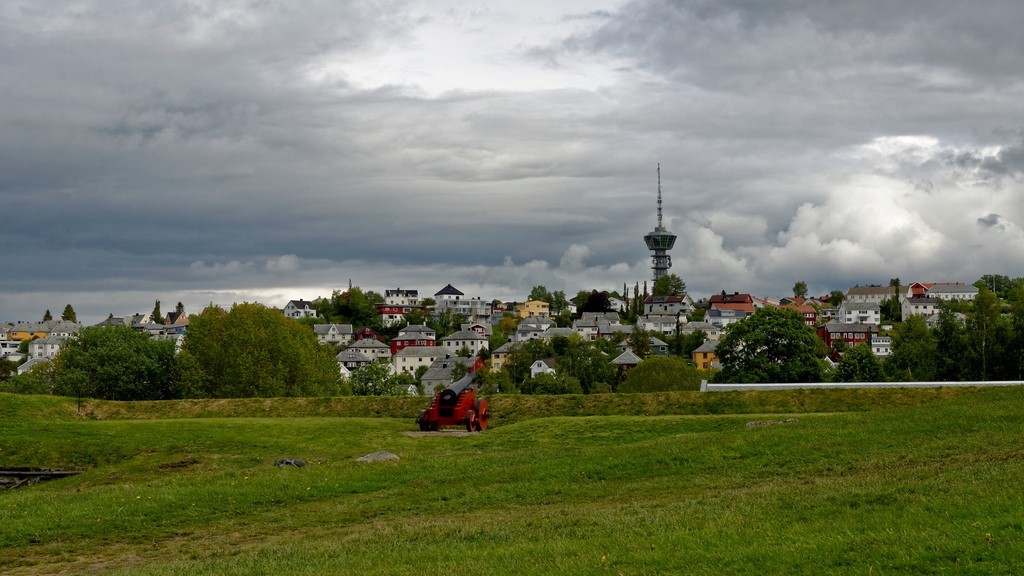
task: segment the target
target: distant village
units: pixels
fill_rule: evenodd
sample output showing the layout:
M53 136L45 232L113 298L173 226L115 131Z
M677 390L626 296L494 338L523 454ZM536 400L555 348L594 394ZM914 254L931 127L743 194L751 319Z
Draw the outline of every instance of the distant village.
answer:
M376 328L395 334L387 338L372 327L317 321L319 300L290 300L281 310L282 315L310 325L319 343L337 348L337 367L344 378L369 363L386 363L393 374L416 375L426 391L450 383L457 364L473 372L483 366L499 371L515 346L537 339L577 336L585 341L610 340L622 351L610 361L618 370L628 370L643 361L625 342L634 331L648 332L651 355L669 355L669 342L702 331L705 342L691 352L690 359L698 370L711 371L717 366L716 346L726 326L743 320L765 306L796 311L830 349L868 343L876 357L883 358L890 354L891 342L883 324L882 305L898 300L902 319L922 315L930 326L936 324L941 303L951 301L973 301L980 289L963 283L915 283L907 285L855 286L842 293L824 297L759 298L748 293L724 291L696 302L685 294L636 296L632 298L601 292L601 310L582 310L577 302L564 301L555 315L550 301L501 302L467 295L449 283L429 297L421 297L418 290L403 289L385 290L382 301L373 303L377 315ZM17 373L22 375L37 364L53 360L65 342L83 328L81 323L65 318L37 322L0 323L0 358L18 364ZM189 318L182 305L158 319L146 314L107 317L98 326L126 326L157 339L171 339L179 346L188 330ZM409 322L409 318L434 320L445 318L458 320L447 333L440 333L431 321ZM539 360L530 368L530 376L557 371L554 362ZM503 322L506 339L492 349L494 328Z

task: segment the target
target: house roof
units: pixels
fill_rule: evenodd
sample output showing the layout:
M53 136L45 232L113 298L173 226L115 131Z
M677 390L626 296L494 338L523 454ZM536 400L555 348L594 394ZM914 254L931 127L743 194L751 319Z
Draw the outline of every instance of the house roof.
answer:
M399 336L409 334L433 335L437 334L435 330L424 325L408 325L399 331Z
M443 347L433 346L406 346L396 352L395 357L418 356L429 356L436 357L445 356L448 352Z
M508 353L515 348L516 344L512 342L506 342L496 349L491 352L492 356L496 354Z
M459 357L452 357L454 358L438 359L431 363L426 372L422 376L421 381L447 380L451 380L454 369L457 364L461 364L467 368L472 368L476 360L475 358Z
M286 306L292 306L298 308L307 308L311 309L316 307L313 302L302 300L290 300Z
M336 357L339 362L363 362L367 363L372 362L370 358L361 352L350 348L338 353Z
M874 286L858 286L849 288L846 294L848 296L858 296L881 295L890 296L893 292L892 286L887 285L885 286L878 285ZM902 285L898 288L900 293L906 292L910 287L907 285Z
M550 338L560 336L565 337L569 337L576 333L572 328L568 327L552 327L544 331L542 335L545 338Z
M351 324L314 324L313 328L315 334L326 334L330 333L332 326L338 334L353 334L353 328Z
M612 364L619 365L636 365L640 363L641 359L629 349L625 349L621 354L611 361Z
M667 295L659 296L649 295L644 299L644 304L681 304L685 302L685 298L683 296L675 295Z
M729 294L723 292L719 294L712 295L709 299L709 304L738 304L740 303L753 304L753 297L749 294L736 292Z
M855 323L844 323L837 320L833 320L821 326L830 333L841 332L856 332L877 333L878 331L877 327L869 324Z
M717 329L713 325L707 322L703 321L692 321L685 324L681 329L683 331L687 331L702 330L707 331Z
M455 288L450 284L448 284L443 288L435 294L435 296L450 295L460 296L464 296L464 293Z
M356 342L349 346L349 349L386 349L390 350L390 346L377 340L368 338Z
M448 342L456 340L487 340L486 337L476 332L468 330L461 330L446 337L442 338L442 342Z
M714 340L709 340L701 344L698 348L694 349L694 353L708 353L715 352L717 348L718 341Z
M963 284L937 284L928 289L927 294L947 294L970 293L977 293L981 290L976 286Z
M880 311L880 305L875 302L867 302L845 301L839 306L842 310L857 310Z

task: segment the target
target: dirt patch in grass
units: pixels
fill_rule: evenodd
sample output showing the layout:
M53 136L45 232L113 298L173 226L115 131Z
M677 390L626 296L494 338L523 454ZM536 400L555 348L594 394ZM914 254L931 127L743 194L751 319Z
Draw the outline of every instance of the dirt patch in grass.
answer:
M438 431L406 431L402 433L409 437L419 438L426 437L435 437L439 436L446 437L455 437L468 436L479 433L475 432L470 432L463 430L440 430Z

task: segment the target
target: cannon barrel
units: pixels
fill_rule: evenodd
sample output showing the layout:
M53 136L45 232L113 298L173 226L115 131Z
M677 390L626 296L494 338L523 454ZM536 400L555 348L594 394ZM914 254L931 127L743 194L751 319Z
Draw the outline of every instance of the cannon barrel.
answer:
M450 385L440 393L439 403L443 405L455 405L458 401L460 394L472 385L472 383L475 378L475 373L471 372L458 381Z

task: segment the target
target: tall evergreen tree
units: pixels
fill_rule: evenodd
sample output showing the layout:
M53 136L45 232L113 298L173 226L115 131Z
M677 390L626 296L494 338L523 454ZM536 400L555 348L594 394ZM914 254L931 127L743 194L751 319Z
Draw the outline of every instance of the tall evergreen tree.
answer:
M965 356L967 349L966 327L951 305L941 305L938 322L933 331L936 345L936 379L940 381L951 382L964 380L966 364Z
M51 313L49 309L46 309L44 313L42 321L47 322L53 320L52 314Z
M936 361L937 357L935 337L928 328L924 318L919 315L912 315L894 330L892 337L893 341L891 354L885 361L884 366L891 380L898 381L931 381L936 379Z
M160 300L156 300L153 310L150 315L152 323L161 323L163 318L162 312L161 311Z
M992 380L998 372L998 362L1001 343L998 336L1001 322L999 305L995 293L983 286L975 299L973 309L969 315L967 324L968 344L968 365L973 372L972 377L979 380Z
M70 322L77 322L77 316L71 304L69 302L66 306L62 314L61 319Z

